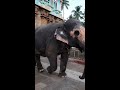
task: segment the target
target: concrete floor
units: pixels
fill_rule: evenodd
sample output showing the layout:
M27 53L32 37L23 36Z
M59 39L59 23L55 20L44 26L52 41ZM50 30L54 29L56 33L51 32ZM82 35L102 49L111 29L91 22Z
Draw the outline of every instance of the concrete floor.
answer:
M36 67L35 70L35 90L85 90L85 80L81 80L79 79L79 75L83 75L82 74L84 68L84 65L76 64L78 63L73 63L68 61L67 70L66 69L67 77L62 78L58 77L59 70L59 66L60 62L58 59L58 69L52 74L51 75L46 72L46 71L42 73L38 73ZM41 57L42 64L45 69L47 68L48 65L49 67L49 63L47 58Z

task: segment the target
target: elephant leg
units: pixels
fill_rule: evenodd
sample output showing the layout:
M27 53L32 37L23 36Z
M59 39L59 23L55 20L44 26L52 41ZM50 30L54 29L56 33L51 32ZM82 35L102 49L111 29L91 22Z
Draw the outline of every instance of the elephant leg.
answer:
M83 76L79 76L80 79L84 79L85 77L85 67L82 75Z
M52 74L55 70L56 72L57 66L57 55L49 55L48 58L50 64L51 65L47 67L47 70L49 74Z
M68 60L68 52L64 52L66 53L62 53L61 56L60 67L60 71L58 76L60 77L64 76L65 78L66 74L67 73L65 73Z
M79 76L80 79L85 79L85 66L84 69L82 76ZM85 59L85 54L84 57Z
M37 65L38 72L43 72L44 70L40 60L40 54L35 54L35 61Z

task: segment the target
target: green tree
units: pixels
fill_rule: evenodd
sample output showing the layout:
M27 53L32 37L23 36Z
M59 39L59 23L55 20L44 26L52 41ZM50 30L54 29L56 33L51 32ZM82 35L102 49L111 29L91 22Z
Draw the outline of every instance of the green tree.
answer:
M74 18L72 15L72 13L69 17L69 19Z
M69 3L69 1L67 0L63 0L62 3L61 9L63 10L63 20L64 18L64 8L65 6L67 10L68 9Z
M80 19L78 18L83 19L83 16L80 16L84 14L82 13L81 8L83 6L76 6L74 11L73 9L72 11L75 19L79 20Z
M85 9L83 15L82 13L83 17L82 15L83 19L83 22L82 22L85 27Z

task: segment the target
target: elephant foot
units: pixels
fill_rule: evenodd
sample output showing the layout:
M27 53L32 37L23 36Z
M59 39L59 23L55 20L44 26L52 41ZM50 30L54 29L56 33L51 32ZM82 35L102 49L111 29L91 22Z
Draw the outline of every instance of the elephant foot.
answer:
M44 72L44 71L43 67L42 69L39 69L38 72L40 73Z
M79 76L80 79L85 79L85 77L83 76Z
M67 75L65 72L63 73L59 73L58 76L61 77L66 77Z
M48 66L46 71L50 74L52 74L53 71L51 70L50 66Z

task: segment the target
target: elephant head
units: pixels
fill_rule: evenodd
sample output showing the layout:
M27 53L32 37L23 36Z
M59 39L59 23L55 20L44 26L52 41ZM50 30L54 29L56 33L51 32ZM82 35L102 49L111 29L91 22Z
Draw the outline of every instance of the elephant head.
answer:
M63 31L59 31L62 33L58 33L58 37L55 38L57 39L65 43L66 43L72 47L74 47L78 48L81 52L84 51L85 51L85 29L81 24L79 20L71 19L67 20L64 24L64 30ZM84 79L85 77L85 69L84 67L83 75L78 77L80 77L80 79ZM65 37L62 37L63 36Z
M64 23L62 29L60 28L56 29L55 36L56 34L56 39L65 43L66 43L72 47L82 48L85 52L85 29L81 24L79 20L74 19L70 19L65 22Z
M84 44L85 40L85 29L81 24L79 20L71 19L70 19L66 21L64 25L65 27L65 32L68 33L69 36L75 38L77 38L79 41L80 42Z

